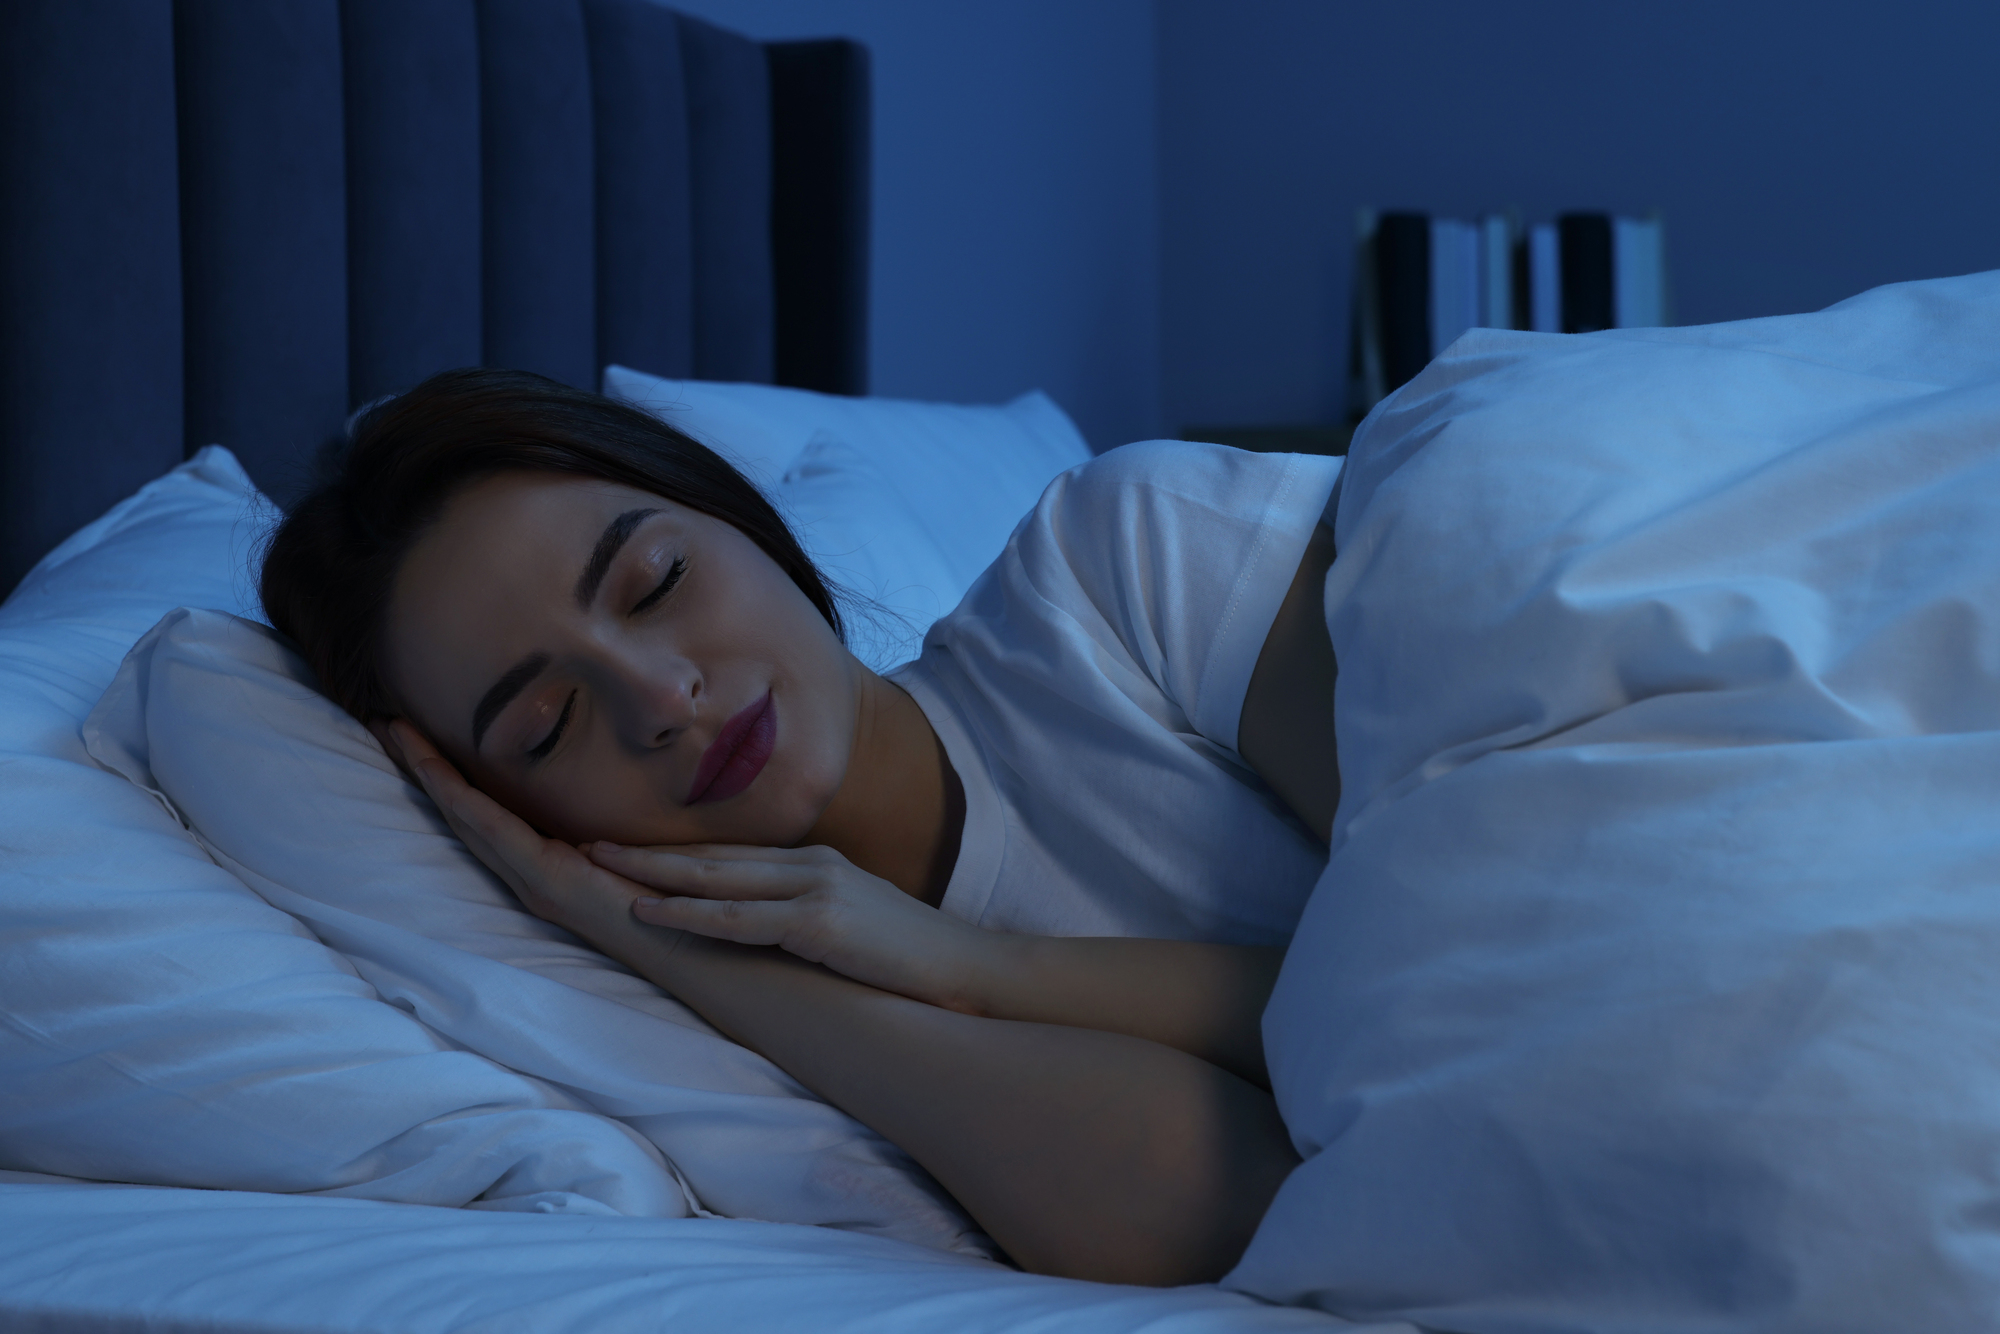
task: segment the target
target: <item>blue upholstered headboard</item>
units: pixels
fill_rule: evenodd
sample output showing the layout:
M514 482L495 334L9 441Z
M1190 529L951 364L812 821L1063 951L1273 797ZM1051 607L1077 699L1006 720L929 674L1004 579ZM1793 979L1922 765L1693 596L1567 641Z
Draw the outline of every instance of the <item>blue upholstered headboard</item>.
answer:
M593 388L602 365L613 361L671 376L769 381L850 394L865 391L868 103L865 50L844 40L763 45L643 0L0 0L0 591L64 535L203 444L221 441L281 501L305 482L313 454L355 407L452 365L510 365Z

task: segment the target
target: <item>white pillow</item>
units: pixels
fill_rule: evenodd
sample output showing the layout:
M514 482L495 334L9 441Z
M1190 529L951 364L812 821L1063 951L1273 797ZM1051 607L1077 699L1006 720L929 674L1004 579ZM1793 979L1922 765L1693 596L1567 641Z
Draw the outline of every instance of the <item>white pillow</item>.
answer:
M675 1215L689 1212L685 1195L648 1143L557 1090L455 1049L379 998L346 962L211 861L152 796L90 762L77 729L130 646L165 611L183 601L250 610L252 554L269 513L228 452L211 447L83 529L31 570L0 613L0 932L8 963L0 972L0 1166L107 1180L356 1196L436 1204Z
M787 471L772 497L821 572L842 594L848 648L874 671L884 672L915 657L929 626L956 606L980 571L969 572L966 552L947 548L904 505L875 464L854 447L822 429Z
M367 731L313 688L308 668L267 627L221 613L183 610L171 614L134 649L85 729L92 755L172 804L220 864L342 953L376 992L468 1051L547 1082L639 1131L671 1159L707 1208L731 1216L836 1226L979 1253L971 1227L943 1193L899 1149L809 1093L765 1059L721 1037L673 999L553 925L535 918L452 836L423 792L405 781Z
M874 470L867 482L884 493L878 512L899 512L899 526L926 535L930 549L941 554L960 594L1000 553L1009 535L1056 476L1094 456L1071 422L1046 395L1036 390L996 407L826 395L768 385L666 380L614 365L604 371L604 392L644 408L729 457L770 494L785 495L778 483L820 431L844 443Z
M1815 315L1723 326L1562 337L1475 331L1387 402L1356 436L1336 520L1341 553L1326 585L1344 788L1332 859L1295 936L1264 1024L1276 1093L1305 1163L1285 1184L1230 1284L1274 1300L1455 1330L1839 1331L1990 1328L2000 1304L2000 273L1880 289Z
M1093 452L1064 412L1042 391L1029 391L1002 405L968 405L885 398L832 395L766 384L667 379L615 364L604 368L601 392L644 409L718 451L763 486L782 476L817 431L825 430L850 441L892 472L913 464L923 472L927 484L932 477L971 481L970 467L982 481L1012 478L1034 487L1029 504L1052 476L1092 457Z

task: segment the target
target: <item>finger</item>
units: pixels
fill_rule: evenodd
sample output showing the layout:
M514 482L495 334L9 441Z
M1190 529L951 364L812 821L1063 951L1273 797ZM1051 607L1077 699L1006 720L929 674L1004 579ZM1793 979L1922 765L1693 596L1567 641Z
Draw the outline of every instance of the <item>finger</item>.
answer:
M388 721L385 729L406 761L413 765L419 760L427 758L443 760L443 755L427 735L405 718L397 717Z
M441 753L426 733L407 718L399 716L389 722L389 729L400 747L414 759L423 757L442 758Z
M798 865L820 865L835 860L844 860L835 850L819 845L800 847L787 847L718 843L661 844L650 848L626 846L627 851L656 851L718 861L756 861ZM597 845L610 850L621 846L609 841L602 841Z
M623 919L631 898L645 888L592 864L570 845L546 838L526 822L467 781L420 731L399 718L386 728L410 761L415 778L434 802L451 830L474 856L493 872L531 912L576 930L586 929L587 921L603 914Z
M660 898L641 897L633 900L632 916L651 925L682 930L708 937L749 945L781 945L796 915L789 903L751 901L718 901L687 897L671 896Z
M677 849L623 847L599 842L589 846L587 857L597 865L651 888L704 899L744 901L792 899L821 885L820 867L749 858L733 859L689 855Z
M433 757L412 757L416 761L405 768L410 780L424 790L454 834L470 846L476 843L484 847L484 842L474 828L459 816L458 807L464 789L469 787L447 762Z
M530 912L594 939L593 922L609 923L625 918L632 898L652 891L593 864L567 844L545 838L482 793L468 788L478 806L465 817L446 817L466 847L501 880Z
M403 720L377 715L365 721L364 725L405 779L414 784L421 784L412 765L412 754L397 731L397 724ZM406 723L402 723L405 731L415 731Z
M450 819L466 793L473 790L456 768L436 751L422 735L399 721L391 724L391 731L403 752L406 770Z
M364 726L391 759L400 765L404 763L401 745L395 736L391 724L395 720L377 715L366 720Z
M773 900L797 897L822 883L818 868L749 857L723 858L692 855L678 848L632 848L598 842L586 851L593 863L643 885L678 894L718 900Z
M481 833L480 828L459 818L452 808L440 802L438 808L451 832L472 855L508 886L526 904L532 896L530 883L518 863L520 859L506 855Z
M433 757L418 758L412 767L416 780L456 830L466 823L462 808L469 808L475 791L447 761Z
M573 871L584 861L568 846L546 838L519 817L464 780L449 763L434 753L417 761L415 767L422 784L461 841L520 894L526 884L542 885L565 871Z

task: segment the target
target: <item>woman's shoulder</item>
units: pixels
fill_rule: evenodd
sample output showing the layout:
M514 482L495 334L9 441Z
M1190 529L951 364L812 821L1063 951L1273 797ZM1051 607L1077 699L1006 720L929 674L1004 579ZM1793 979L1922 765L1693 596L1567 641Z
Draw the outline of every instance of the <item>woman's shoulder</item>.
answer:
M1200 636L1227 620L1234 590L1245 581L1274 580L1281 594L1339 473L1338 458L1256 453L1194 442L1160 440L1119 447L1057 476L956 610L936 623L926 642L939 647L968 638L1011 642L1050 626L1089 627L1092 639L1115 639L1143 661L1162 634Z
M1222 500L1240 490L1262 491L1298 462L1299 456L1255 453L1220 445L1188 441L1160 439L1131 443L1110 450L1062 475L1051 488L1076 504L1126 504L1154 497Z
M1118 447L1062 475L1051 484L1018 536L1029 543L1049 543L1073 559L1095 551L1129 553L1166 541L1166 548L1180 555L1221 555L1230 545L1252 542L1268 524L1316 523L1342 461L1331 457L1260 453L1211 444L1174 440L1153 440Z

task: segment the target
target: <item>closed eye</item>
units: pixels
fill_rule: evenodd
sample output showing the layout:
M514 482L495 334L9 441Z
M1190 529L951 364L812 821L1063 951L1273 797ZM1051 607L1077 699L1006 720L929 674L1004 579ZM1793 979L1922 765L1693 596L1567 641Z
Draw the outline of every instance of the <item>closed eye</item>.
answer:
M552 751L565 731L572 717L577 696L573 690L566 700L564 706L548 736L540 743L527 752L531 759L538 761L547 757Z
M631 608L632 614L636 614L646 611L658 603L671 593L686 571L684 558L676 557L657 586Z

